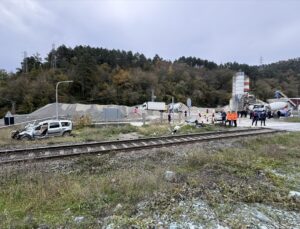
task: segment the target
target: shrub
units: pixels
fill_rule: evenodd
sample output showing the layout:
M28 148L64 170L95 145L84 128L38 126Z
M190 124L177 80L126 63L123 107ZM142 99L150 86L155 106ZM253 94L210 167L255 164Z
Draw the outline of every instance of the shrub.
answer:
M73 120L73 121L75 124L76 129L81 129L86 126L90 126L92 124L92 120L90 116L88 115L84 115L80 116L78 115L74 117Z

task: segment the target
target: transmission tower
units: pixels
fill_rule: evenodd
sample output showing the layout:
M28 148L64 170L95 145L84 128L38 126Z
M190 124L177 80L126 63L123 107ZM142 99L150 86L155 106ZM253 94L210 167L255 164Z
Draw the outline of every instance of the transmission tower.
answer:
M52 44L51 59L51 67L52 69L56 69L56 55L55 44Z
M261 67L263 64L263 58L264 57L260 56L260 60L259 61Z
M259 71L262 71L264 67L264 65L263 61L264 61L262 56L260 56L259 61L259 69L258 67Z
M25 50L23 53L23 67L22 65L23 69L23 72L26 73L28 72L28 64L27 57L27 53Z

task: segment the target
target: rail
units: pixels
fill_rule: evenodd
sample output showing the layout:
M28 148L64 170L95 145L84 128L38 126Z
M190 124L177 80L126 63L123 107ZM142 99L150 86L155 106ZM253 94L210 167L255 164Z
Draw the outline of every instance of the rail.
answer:
M188 134L177 135L157 137L144 138L128 140L107 141L75 144L69 144L53 146L20 149L0 150L0 164L23 162L57 158L70 157L89 154L102 154L114 151L129 151L163 147L182 144L188 144L198 142L210 141L223 139L253 136L264 134L272 134L282 131L264 128L255 128L251 129L246 129L230 131L226 131L208 132Z

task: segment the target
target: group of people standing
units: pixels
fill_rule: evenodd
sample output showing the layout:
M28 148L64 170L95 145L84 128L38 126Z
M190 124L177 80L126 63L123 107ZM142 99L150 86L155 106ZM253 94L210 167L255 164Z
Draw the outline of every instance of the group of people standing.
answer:
M226 126L227 123L229 123L229 126L233 126L237 127L237 122L238 116L237 112L231 111L227 112L227 114L224 110L221 114L222 118L222 123Z
M260 119L261 123L261 127L263 124L264 126L267 124L265 124L267 116L267 114L265 110L261 111L254 111L252 117L252 126L253 126L255 122L255 126L257 126L257 123Z
M222 124L226 126L228 122L229 124L229 126L233 126L237 127L238 112L230 111L226 113L224 110L221 114L222 116ZM262 111L253 111L253 112L250 118L252 118L252 127L255 123L255 126L257 126L257 123L260 119L261 123L261 126L266 126L266 119L268 115L266 111L264 110Z

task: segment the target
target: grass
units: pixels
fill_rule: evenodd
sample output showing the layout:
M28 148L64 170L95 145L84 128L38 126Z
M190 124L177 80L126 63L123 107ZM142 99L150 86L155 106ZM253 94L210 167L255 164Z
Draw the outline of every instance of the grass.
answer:
M149 201L146 210L151 218L153 212L162 212L168 214L172 209L173 216L180 215L181 209L173 210L171 204L184 198L200 198L206 200L221 218L233 209L236 203L262 203L290 210L300 210L300 204L287 198L289 190L299 191L300 157L300 133L287 133L282 135L260 137L250 140L241 140L233 146L216 148L212 149L204 147L189 150L177 159L165 149L149 156L136 159L120 154L81 157L71 164L68 170L54 170L33 164L25 167L3 167L0 171L0 228L34 228L44 223L52 227L85 228L99 228L98 220L112 215L111 221L126 228L133 224L142 225L142 221L135 215L137 211L137 204L143 201ZM167 169L176 171L178 179L175 183L170 183L164 180L164 173ZM130 130L126 128L115 130L106 130L108 135ZM151 135L153 126L141 128L145 135ZM74 222L75 216L85 216L84 220L80 225ZM156 130L159 134L163 134L166 127ZM220 206L226 206L226 210L220 210Z
M283 119L285 122L296 122L296 123L300 122L300 117L287 117Z
M135 204L139 201L145 198L149 198L154 190L163 190L160 179L159 170L157 170L152 173L134 169L115 171L104 174L96 174L86 173L66 175L62 174L53 174L43 173L34 170L24 175L19 174L16 176L7 178L1 183L0 200L0 218L2 219L0 223L1 228L7 228L12 225L15 226L26 225L30 227L42 222L55 226L60 225L68 225L74 223L72 216L81 216L90 217L88 224L90 226L95 226L97 217L113 214L129 215L133 213ZM32 217L32 222L26 224L25 220L30 214ZM113 210L118 204L122 204L122 209L115 211Z
M115 140L119 138L119 135L131 133L134 133L141 137L152 137L166 135L170 135L172 130L172 126L165 124L155 124L147 125L140 127L133 126L126 124L128 125L112 126L106 126L98 128L89 127L85 127L73 130L73 136L65 137L54 137L43 139L39 139L31 141L22 141L11 139L11 134L12 128L6 128L0 129L0 147L28 147L36 145L50 145L66 143L70 143L87 142L94 141ZM196 128L193 126L185 125L180 129L179 133L192 133L199 132L217 130L223 127L208 126L201 128Z
M278 205L287 207L290 209L300 209L299 203L295 203L287 199L287 193L291 190L297 190L300 184L298 180L293 180L292 175L299 172L300 161L295 159L300 157L300 144L298 140L300 133L294 133L292 134L285 134L274 137L266 137L244 142L242 147L228 148L222 149L215 153L208 153L202 150L189 153L185 160L185 164L179 168L181 173L189 174L190 182L195 186L202 185L204 189L209 190L211 185L215 184L219 193L219 197L210 198L210 192L207 197L212 205L219 204L223 201L233 203L240 201L248 203L277 203ZM292 178L287 179L271 171L279 171L287 176ZM198 172L196 174L191 176L194 172Z

